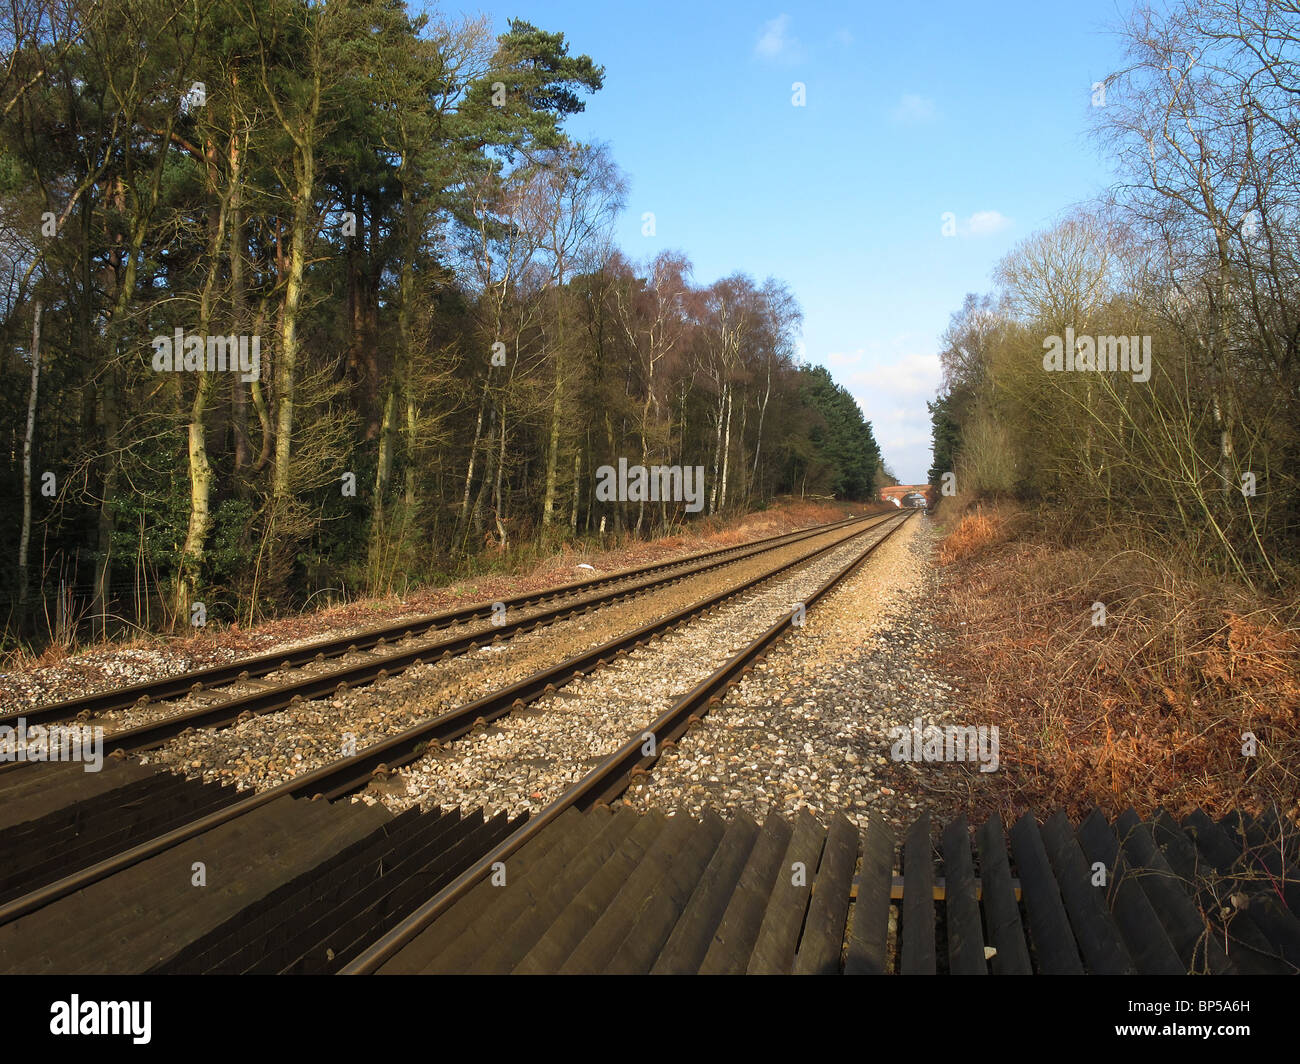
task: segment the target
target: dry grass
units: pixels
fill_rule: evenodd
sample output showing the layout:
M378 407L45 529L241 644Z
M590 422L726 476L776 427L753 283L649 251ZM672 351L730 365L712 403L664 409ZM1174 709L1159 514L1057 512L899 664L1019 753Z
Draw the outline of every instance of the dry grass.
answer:
M1000 542L1005 531L1025 518L1006 510L964 516L943 547L950 591L945 610L956 636L948 663L965 687L972 713L1000 728L1002 767L981 801L1007 818L1032 807L1041 815L1060 806L1077 818L1095 805L1111 816L1132 805L1144 817L1161 805L1177 817L1198 806L1217 816L1237 807L1255 814L1271 802L1292 819L1300 819L1300 637L1294 602L1263 602L1228 584L1199 577L1158 558L1130 550L1113 552L1098 544L1061 545L1040 529ZM1243 756L1245 732L1257 738L1255 757ZM1105 624L1094 626L1095 602L1105 605Z
M980 506L973 513L968 513L961 518L956 528L946 536L939 549L939 562L944 565L977 555L993 544L1004 541L1008 535L1007 521L997 511L987 512Z

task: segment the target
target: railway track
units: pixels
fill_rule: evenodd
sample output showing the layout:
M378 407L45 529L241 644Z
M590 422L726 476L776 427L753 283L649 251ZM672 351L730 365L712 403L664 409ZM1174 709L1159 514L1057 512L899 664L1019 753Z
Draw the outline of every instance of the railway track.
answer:
M52 765L64 790L81 788L81 803L54 801L35 773L0 777L0 970L157 973L662 972L880 973L1283 972L1300 964L1294 869L1282 864L1274 837L1287 830L1273 814L1212 822L1197 813L1178 824L1162 813L1149 824L1128 812L1111 824L1095 813L1075 831L1060 812L1040 826L1029 812L1010 831L1010 849L996 817L977 832L978 868L965 820L948 825L936 851L925 816L912 826L902 847L878 821L861 834L842 816L823 827L805 813L790 823L774 813L760 826L746 816L638 814L614 800L705 714L795 626L794 613L769 624L535 816L412 807L394 817L380 805L309 800L363 787L376 757L418 756L420 730L253 796L119 761L101 776ZM573 659L539 689L545 694L693 621L774 577L809 564L805 556ZM820 583L801 603L808 611L861 565L911 515L899 515L881 535L866 529L813 553L835 565L808 568ZM541 672L527 685L499 692L435 721L447 736L463 733L536 698ZM1249 897L1248 909L1207 936L1200 925L1207 903L1230 889ZM1109 894L1088 886L1099 860L1117 877ZM211 890L196 894L191 877L201 867L214 879Z
M148 861L168 861L170 852L210 834L228 833L246 818L265 817L272 809L298 807L302 798L329 799L352 793L401 765L420 757L431 745L453 740L577 679L720 606L724 602L807 564L883 526L885 531L808 602L808 606L860 563L911 515L907 514L850 523L839 538L710 596L441 715L419 723L390 738L263 791L230 799L227 788L215 788L204 798L190 801L191 810L136 819L116 836L107 854L105 844L71 849L62 856L8 878L0 889L0 930L74 894L85 895ZM119 787L102 796L85 797L75 811L73 819L139 809L149 796L132 792L129 802ZM518 823L497 818L474 838L493 841L492 853L517 834ZM40 800L39 789L14 773L6 785L0 775L0 787L28 800ZM666 741L688 722L679 713L654 724ZM611 762L596 773L606 792L620 770ZM790 622L789 616L770 629L763 645L778 637ZM595 784L587 783L580 800L596 800ZM474 847L463 842L457 852L463 859ZM708 690L720 690L726 681L715 677ZM79 782L75 784L90 789L99 784ZM50 809L46 817L65 815ZM571 806L579 799L566 796Z
M414 666L443 660L640 595L656 591L688 579L823 536L849 535L898 518L890 514L855 518L669 562L652 564L494 603L486 602L307 646L286 654L273 654L5 715L0 724L15 725L21 717L29 725L61 721L93 722L103 714L143 706L170 697L208 692L216 698L204 705L164 714L152 721L110 732L105 737L105 753L145 751L193 728L219 728L290 707L295 704L380 680ZM274 684L256 678L285 670L299 671ZM15 771L29 763L17 761L0 764L0 773ZM329 662L348 655L362 656L362 660L330 666ZM235 685L229 690L211 690L223 682ZM511 609L526 615L511 620ZM494 617L483 626L471 622Z
M367 974L375 972L433 922L467 896L497 868L571 809L583 811L609 804L624 792L634 777L647 772L668 745L672 743L722 699L728 689L733 686L762 659L769 647L798 624L793 613L780 618L652 721L565 792L427 902L401 924L344 969L345 974ZM803 602L806 611L858 569L887 538L909 518L910 513L898 517L892 529L839 569Z

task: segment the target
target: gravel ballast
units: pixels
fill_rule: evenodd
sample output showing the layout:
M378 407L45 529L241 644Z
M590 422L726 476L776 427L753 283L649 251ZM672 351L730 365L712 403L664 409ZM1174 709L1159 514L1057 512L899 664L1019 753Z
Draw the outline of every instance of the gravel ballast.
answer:
M849 535L839 529L637 596L453 658L414 667L380 681L324 698L305 702L219 730L205 729L184 733L142 758L212 780L232 782L241 788L275 785L395 734L417 722L441 714L634 629L762 573L781 562L790 562ZM127 716L155 715L157 707L126 711Z
M963 717L954 689L933 662L942 637L933 619L937 578L931 560L936 538L929 518L913 519L839 588L821 600L809 613L806 624L783 639L753 671L655 764L649 777L632 785L623 798L637 808L743 810L760 821L774 810L788 817L804 808L826 824L838 811L863 828L869 818L882 818L899 829L911 824L922 810L940 811L964 805L964 796L984 778L977 764L892 760L890 727L912 727L918 717L924 726L981 725Z
M864 537L836 548L792 574L775 580L549 696L495 724L432 753L398 775L403 787L394 786L383 798L396 812L417 801L424 806L486 806L486 813L535 811L550 803L597 764L660 715L679 698L813 592L885 531L873 530Z

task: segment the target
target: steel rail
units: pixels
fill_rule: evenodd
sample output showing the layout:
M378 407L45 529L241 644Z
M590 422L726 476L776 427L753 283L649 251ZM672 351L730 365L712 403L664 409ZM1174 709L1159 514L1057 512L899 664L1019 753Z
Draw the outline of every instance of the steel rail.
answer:
M634 775L642 772L659 757L666 743L673 741L721 699L720 691L735 685L763 657L770 646L793 626L794 615L784 616L669 708L555 800L365 951L340 970L339 974L372 974L491 873L493 864L507 859L572 807L585 809L618 796L625 790ZM866 559L913 515L908 512L884 535L828 579L804 604L806 611L860 567ZM654 754L646 755L643 751L647 732L655 734Z
M346 757L252 795L1 905L0 926L8 923L282 797L336 797L365 785L377 774L421 756L431 741L456 737L522 706L668 631L711 610L727 600L808 563L887 522L878 522L805 556L796 559L539 672L497 692L493 692Z
M112 732L104 737L104 753L141 751L155 747L193 728L217 728L236 723L248 716L259 716L283 710L295 704L398 674L435 658L441 661L486 645L588 612L656 588L661 588L769 551L782 549L811 538L843 530L845 525L838 524L830 529L801 533L799 539L763 546L752 546L737 556L704 561L681 571L650 578L632 585L558 606L522 620L462 634L305 677L299 677L268 688L231 697L130 728ZM15 771L35 762L13 761L0 763L0 775ZM866 520L868 529L895 515L873 516L848 521L849 526Z
M783 540L794 542L881 514L843 520L672 560L620 570L616 572L488 602L479 602L463 607L369 628L351 635L322 640L299 647L270 652L222 664L22 710L0 714L0 725L15 725L20 717L30 724L88 714L93 715L132 707L143 700L158 701L191 693L197 684L205 688L315 662L320 656L335 657L356 650L367 650L419 634L428 635L443 628L480 619L490 619L497 601L509 608L518 608L683 565L755 548L781 546Z

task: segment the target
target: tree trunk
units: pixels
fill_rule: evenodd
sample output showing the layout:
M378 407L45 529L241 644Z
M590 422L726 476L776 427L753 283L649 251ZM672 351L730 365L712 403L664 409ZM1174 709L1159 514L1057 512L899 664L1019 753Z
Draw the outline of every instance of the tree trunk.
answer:
M758 475L765 412L771 393L771 362L770 357L767 363L766 385L762 401L759 405L755 453L750 479L749 494L753 496L758 479Z
M398 384L394 376L384 404L379 436L379 444L374 491L374 512L379 524L384 508L386 495L390 483L397 427Z
M506 458L507 436L506 408L503 403L500 419L501 433L494 482L494 521L499 538L498 551L504 551L508 546L508 535L503 519L503 472Z
M475 550L482 550L484 529L483 518L484 506L488 493L495 481L493 466L497 461L496 442L496 412L494 407L489 413L490 417L485 447L488 465L478 491L475 496L470 518L470 525L477 539Z
M231 158L231 182L229 248L228 252L231 294L231 316L233 331L242 335L247 329L246 313L247 295L244 257L247 246L245 221L242 205L242 181L239 149L232 136ZM239 374L231 374L234 451L234 469L237 476L247 470L251 461L251 447L248 429L247 399L246 384Z
M457 523L456 540L461 550L465 550L470 514L470 497L478 450L482 436L483 423L488 396L488 382L485 378L476 419L475 428L467 462L467 467L461 501L461 512Z
M548 529L552 523L556 497L559 445L561 410L561 380L557 354L556 378L551 412L545 483L545 492L542 517L543 530Z
M259 472L265 468L271 458L274 436L270 412L259 379L250 383L250 393L261 431L261 441L258 458L253 467L255 472ZM254 327L254 334L259 335L264 318L260 311Z
M210 501L212 480L212 471L206 449L207 407L212 388L212 376L205 371L200 371L192 404L188 432L188 445L190 496L190 510L186 536L182 549L174 599L175 617L184 622L188 615L191 603L200 583L200 572L205 553L206 539L211 527ZM201 333L206 339L206 328Z
M726 397L726 413L723 445L721 479L720 477L718 511L724 511L726 507L726 496L729 462L730 436L730 425L732 405L732 393L730 383L724 389Z
M18 555L18 594L20 621L24 618L29 588L28 553L29 549L32 513L32 455L39 387L41 325L44 304L38 298L34 306L33 330L31 352L31 378L27 418L23 446L23 514Z
M188 616L192 600L201 582L201 573L206 551L206 541L212 525L210 504L213 475L206 447L207 412L214 385L213 375L204 367L199 370L188 430L190 509L186 538L182 548L173 603L176 617L184 623ZM210 218L209 268L200 297L200 316L198 332L206 345L211 326L213 307L213 296L217 281L221 251L225 240L226 208L230 198L228 192L216 209L215 218Z
M737 467L740 474L741 484L737 490L742 490L746 493L742 497L742 501L748 500L748 492L743 473L743 452L747 422L747 390L742 387L742 395L740 407L741 417L737 435L738 446Z
M579 517L580 501L580 483L581 453L580 449L575 448L573 475L573 490L569 524L571 535L576 535Z
M716 512L717 504L722 445L722 433L726 388L725 383L719 393L718 406L715 417L715 437L711 470L711 485L709 495L708 513L712 514Z
M273 473L273 498L282 505L290 500L293 489L291 463L297 352L296 328L302 293L308 231L308 218L312 203L314 183L314 154L310 145L300 144L294 166L297 183L292 222L292 242L281 324L281 341L276 364L276 424L275 461Z
M405 485L405 503L408 521L415 506L416 486L415 447L416 443L417 413L414 390L414 353L412 349L412 310L415 294L414 262L417 253L418 237L408 181L405 176L406 167L404 155L402 170L402 199L406 224L406 249L403 255L399 289L401 302L398 313L399 349L397 353L396 386L401 391L405 407L405 448L406 456ZM396 441L389 441L390 454Z
M616 456L617 446L614 428L607 404L604 411L604 422L606 438L607 456L616 468ZM622 505L615 501L612 507L614 518L615 532L622 532L624 525Z

